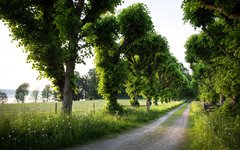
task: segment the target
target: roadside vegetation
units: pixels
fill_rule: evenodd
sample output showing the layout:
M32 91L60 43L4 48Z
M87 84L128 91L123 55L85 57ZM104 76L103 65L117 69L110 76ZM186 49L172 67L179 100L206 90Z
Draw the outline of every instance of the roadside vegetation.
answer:
M31 111L24 113L5 114L0 116L0 141L1 149L57 149L70 146L77 144L82 144L101 138L109 136L128 130L133 129L141 125L161 116L170 110L178 106L184 102L182 100L177 102L165 103L158 106L152 106L152 109L147 113L144 107L135 108L128 106L124 106L124 112L121 116L117 114L113 115L109 115L104 109L96 111L95 113L88 111L81 113L77 111L73 111L72 115L56 114L51 112L45 113L31 113ZM78 102L83 104L84 102ZM81 110L84 110L83 106Z
M190 127L188 131L187 142L184 149L205 150L214 150L212 149L221 150L234 150L240 148L240 136L239 138L240 132L240 106L234 106L230 101L226 101L222 107L217 109L213 112L205 112L201 103L199 102L193 101L191 106L190 113Z

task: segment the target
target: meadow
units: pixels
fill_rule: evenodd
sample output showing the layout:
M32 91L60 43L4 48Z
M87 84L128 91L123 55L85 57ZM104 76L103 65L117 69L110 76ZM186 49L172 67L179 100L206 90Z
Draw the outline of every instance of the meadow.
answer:
M0 115L2 114L6 114L11 113L9 114L18 113L28 113L26 112L33 113L55 113L55 102L48 102L43 103L27 103L21 104L23 103L8 104L4 105L0 105ZM103 107L105 103L105 101L100 99L100 100L81 101L73 101L73 112L84 112L84 113L93 111L94 107L93 105L95 105L95 110L97 111L103 109ZM129 104L129 99L119 99L118 101L121 105L126 106L130 105ZM57 112L60 113L62 104L60 103L62 102L57 102ZM145 100L139 100L140 104L141 105L145 105Z
M212 112L207 112L203 110L203 105L199 102L193 101L190 110L190 118L188 134L185 147L184 149L205 150L235 150L239 149L240 145L240 125L239 106L232 106L232 102L226 101L222 107L216 109Z
M0 105L1 114L0 117L0 145L1 149L57 149L85 143L101 138L105 138L113 136L121 132L133 129L140 126L165 114L170 110L182 104L182 101L161 104L158 106L152 106L149 113L145 112L145 107L135 108L129 107L129 100L118 100L124 107L124 114L120 115L110 115L105 112L103 108L104 102L102 99L97 101L84 101L74 102L72 115L64 115L59 112L55 115L54 110L54 103L14 104ZM93 103L95 103L95 112L93 112ZM143 105L146 101L139 101Z

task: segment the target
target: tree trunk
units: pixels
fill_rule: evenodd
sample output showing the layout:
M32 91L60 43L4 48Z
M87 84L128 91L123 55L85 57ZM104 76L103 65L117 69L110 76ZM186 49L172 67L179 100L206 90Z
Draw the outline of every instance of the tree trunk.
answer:
M154 102L153 102L155 106L158 106L158 98L156 97L154 97Z
M151 98L149 96L146 101L146 111L149 112L151 104Z
M118 92L116 91L110 94L112 95L110 97L106 99L106 103L105 107L108 112L109 113L113 115L118 115L123 113L123 109L119 104L117 101L117 96Z
M220 105L224 105L223 104L225 100L225 98L223 94L221 92L220 94Z
M232 98L232 103L235 104L239 102L239 96L237 95L238 96L234 95Z
M138 101L138 95L139 94L135 93L134 98L134 103L136 104L140 103Z
M131 106L135 107L139 107L140 103L139 105L138 99L138 95L137 92L135 92L133 98L131 96L131 102L130 100Z
M71 81L74 74L75 65L75 61L70 60L65 63L66 66L65 81L63 95L62 108L62 112L68 114L70 114L72 111L72 107L73 91L73 83Z

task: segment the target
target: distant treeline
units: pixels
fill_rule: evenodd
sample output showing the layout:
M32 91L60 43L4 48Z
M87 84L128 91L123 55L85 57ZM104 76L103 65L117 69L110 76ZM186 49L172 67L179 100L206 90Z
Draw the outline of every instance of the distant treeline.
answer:
M17 90L9 89L0 89L0 91L5 93L6 95L7 93L7 97L10 98L14 98L15 96L15 91Z

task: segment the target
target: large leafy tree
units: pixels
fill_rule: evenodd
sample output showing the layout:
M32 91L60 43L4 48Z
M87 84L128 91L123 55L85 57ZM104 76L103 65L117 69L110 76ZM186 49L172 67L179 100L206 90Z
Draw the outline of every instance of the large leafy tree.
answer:
M90 38L94 44L95 50L95 55L96 71L99 77L99 83L98 90L99 92L103 97L106 101L106 106L105 104L106 109L108 112L113 114L117 113L121 113L123 109L122 108L117 102L117 97L120 91L120 89L121 85L124 80L125 73L124 72L124 61L120 56L122 51L121 50L120 45L116 42L119 37L119 28L117 20L115 16L111 15L107 15L99 19L95 25L93 32L94 32L94 36Z
M29 93L29 89L28 91L29 87L29 84L28 83L24 83L22 84L17 88L15 93L15 97L17 101L17 102L22 101L23 104L25 100L25 95L26 97Z
M70 113L72 109L72 102L74 90L74 75L75 63L83 63L83 57L88 56L88 49L89 45L86 43L85 38L88 33L88 28L89 24L94 23L100 15L108 11L114 12L114 7L121 3L121 0L104 0L100 1L82 0L75 1L69 0L46 0L42 1L21 0L17 1L0 1L0 18L4 20L10 28L13 36L17 40L25 47L25 51L29 54L28 60L33 63L33 67L40 71L42 75L50 78L59 89L63 96L63 102L62 110L66 113Z
M59 31L54 23L54 18L53 14L57 12L54 8L56 1L30 1L21 0L17 1L0 1L0 18L9 26L12 36L14 40L18 40L20 46L24 46L24 52L28 53L28 57L27 61L32 64L33 68L39 71L40 77L45 77L49 78L58 89L62 99L62 95L64 86L64 66L63 61L61 57L62 53L61 44L58 37L59 35Z
M127 91L131 98L131 103L134 107L139 104L137 100L138 94L141 93L147 97L149 102L155 90L154 87L154 80L157 69L160 64L163 63L164 59L163 55L168 52L168 45L166 39L160 35L155 33L153 24L147 8L145 5L139 3L128 7L128 8L122 10L118 17L119 20L120 32L122 35L122 39L121 44L123 51L124 55L128 61L129 76L131 76L127 82L126 87L127 85Z

